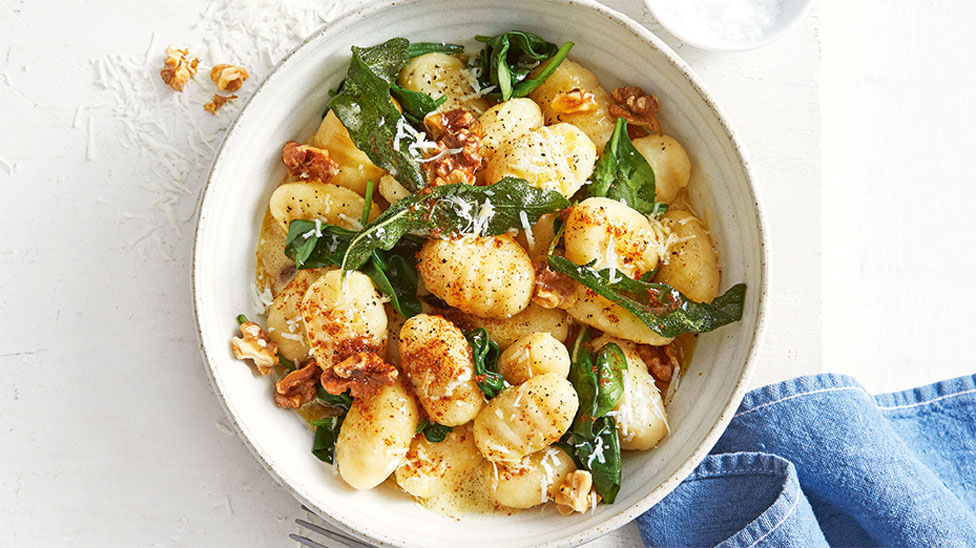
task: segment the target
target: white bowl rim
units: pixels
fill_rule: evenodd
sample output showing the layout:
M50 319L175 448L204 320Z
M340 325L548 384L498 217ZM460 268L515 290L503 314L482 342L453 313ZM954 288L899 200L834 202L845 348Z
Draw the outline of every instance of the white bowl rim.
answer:
M765 329L769 273L767 223L760 193L749 155L736 131L705 85L684 60L665 43L648 29L627 16L594 0L573 0L572 4L590 9L618 23L662 54L669 63L681 72L716 118L734 148L743 169L751 196L759 238L759 275L760 283L756 321L742 373L716 421L695 450L671 476L629 507L623 509L602 523L569 536L541 544L540 548L557 548L577 546L604 535L630 522L663 498L682 482L707 455L729 424L747 390L749 380L755 368ZM387 0L368 0L361 4L353 6L303 40L276 64L245 103L221 141L210 167L201 195L198 220L194 236L191 270L194 316L201 355L206 363L210 382L232 426L247 448L277 482L298 501L316 514L324 515L355 535L371 541L389 545L389 538L379 539L368 532L353 529L340 518L314 504L293 486L284 481L276 469L247 437L230 408L228 399L217 382L213 361L208 353L200 326L203 294L196 278L200 267L198 254L201 236L206 226L205 211L211 185L225 145L238 128L239 121L251 102L298 51L325 32L360 22L377 12L419 2L424 0L405 0L394 2ZM559 5L565 3L559 0L537 0Z
M810 12L816 0L803 0L805 4L788 23L777 26L770 32L756 38L743 40L705 39L683 32L680 26L674 25L667 16L662 17L658 6L659 2L669 0L644 0L644 3L653 17L664 29L683 42L696 48L707 51L724 52L741 52L757 49L769 45L800 24Z

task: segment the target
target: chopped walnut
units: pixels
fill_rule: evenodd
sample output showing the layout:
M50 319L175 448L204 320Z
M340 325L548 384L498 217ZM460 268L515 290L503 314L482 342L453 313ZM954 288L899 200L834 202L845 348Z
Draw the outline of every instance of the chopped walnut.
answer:
M330 158L329 151L308 145L301 145L294 141L289 141L283 146L282 159L292 175L306 179L313 179L328 182L340 171L339 164Z
M645 94L642 88L634 86L627 86L614 89L610 94L617 104L609 106L609 111L612 116L626 119L629 123L647 128L650 131L663 135L663 131L657 116L659 104L655 95Z
M239 90L242 86L244 81L249 78L249 73L242 67L225 64L218 64L211 69L210 76L211 80L217 85L218 89L231 92Z
M188 61L187 57L188 53L188 49L176 49L169 46L166 51L167 57L164 62L164 67L160 72L161 77L165 84L172 88L174 91L181 92L188 80L196 74L199 59L194 57L193 61Z
M680 367L680 358L678 349L673 342L663 346L654 346L643 344L638 346L638 353L647 366L650 373L657 380L663 382L670 382L676 367Z
M552 110L559 114L571 114L587 112L592 112L598 109L599 105L593 93L579 88L575 88L569 91L558 93L550 102L550 106Z
M270 338L267 332L256 323L247 321L239 327L243 337L234 337L231 342L232 350L236 359L244 360L250 359L262 375L268 375L278 363L277 346Z
M594 498L599 502L599 495L592 492L592 476L590 472L583 470L576 470L569 474L560 486L558 491L555 495L554 500L560 513L565 516L577 512L581 513L589 509L594 502Z
M439 136L436 149L431 151L425 162L428 178L432 187L460 183L472 185L476 182L475 172L481 168L482 163L480 130L473 115L462 109L456 109L447 112L429 115L424 122L432 134Z
M374 352L361 352L351 356L329 369L323 370L320 381L324 389L331 394L337 395L349 390L352 397L370 397L376 394L382 386L388 386L393 384L398 375L398 371L395 366L387 363Z
M277 382L275 388L275 402L279 407L288 408L298 408L315 398L317 391L317 381L321 371L314 359L308 361L303 367L289 373Z
M217 110L222 107L226 103L237 98L237 95L224 96L215 93L212 98L210 102L204 105L204 110L205 110L215 116Z
M550 270L544 261L536 261L535 266L535 286L532 301L536 304L546 309L565 308L572 306L576 293L576 287L570 276Z

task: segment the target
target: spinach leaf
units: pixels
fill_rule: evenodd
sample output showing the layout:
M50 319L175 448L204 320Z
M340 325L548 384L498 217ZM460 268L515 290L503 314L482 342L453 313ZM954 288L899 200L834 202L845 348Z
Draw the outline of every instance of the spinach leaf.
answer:
M668 209L666 204L655 202L655 175L651 166L639 151L635 148L628 135L626 119L618 118L613 134L596 164L588 185L583 188L582 192L585 197L605 197L623 202L630 207L646 215L661 215Z
M373 196L375 185L375 181L368 179L364 197L365 198L363 210L361 216L360 224L363 225L367 224L373 201Z
M557 68L573 46L573 42L565 42L561 48L531 33L519 31L511 31L495 36L476 36L477 40L486 44L480 52L476 66L480 70L479 83L482 88L498 86L485 96L505 102L513 97L522 97L534 90ZM535 78L526 80L527 76L538 63L551 58L552 62Z
M536 188L522 179L506 177L497 183L486 187L457 184L434 188L425 194L414 194L397 202L352 238L341 262L341 268L345 271L357 269L378 249L389 250L406 234L429 237L471 234L484 236L501 234L511 229L534 223L544 214L564 209L570 204L560 193Z
M323 403L339 409L341 410L344 415L349 409L353 402L352 396L347 392L337 395L329 394L321 385L317 385L317 399Z
M410 152L409 145L415 140L408 138L404 139L402 132L407 131L405 121L393 103L390 92L399 71L408 61L408 41L403 38L394 38L380 45L368 48L352 47L352 57L345 81L331 101L330 106L347 130L356 147L364 152L378 166L386 170L406 188L415 191L426 186L426 178L419 162L419 154Z
M312 450L312 453L319 459L330 464L334 464L335 445L344 416L333 416L311 422L316 427Z
M594 422L597 417L598 395L600 386L592 354L584 345L590 338L589 328L584 328L580 333L575 341L572 354L573 358L568 378L573 385L577 393L579 401L579 407L571 429L573 436L577 439L590 439L593 434L593 428Z
M238 324L239 325L243 325L243 324L248 322L249 321L247 317L243 314L239 314L236 319Z
M420 245L407 239L403 239L390 250L374 250L366 261L360 267L384 296L388 298L397 312L405 318L420 314L421 304L416 294L419 282L415 257ZM290 224L285 249L286 255L294 260L298 269L321 268L340 265L352 239L358 233L336 226L302 220L293 220Z
M413 42L409 44L408 53L409 57L412 58L422 55L435 52L446 53L452 55L460 54L464 52L464 46L458 44L423 42Z
M394 84L390 88L392 96L398 101L403 111L403 116L409 121L414 124L420 124L428 114L434 111L446 101L447 96L445 95L435 99L423 92L411 91Z
M590 266L579 266L564 257L549 255L548 260L549 268L567 275L604 298L616 303L634 315L655 332L664 337L675 337L683 333L700 333L710 331L741 319L743 313L746 285L741 283L733 286L710 303L699 303L692 301L677 290L665 284L633 280L614 269L605 269L598 272Z
M611 416L604 416L597 419L594 424L592 437L584 438L574 435L571 443L581 464L591 472L595 490L602 498L603 502L609 504L613 503L621 485L621 452L615 418Z
M475 380L487 399L491 399L505 388L504 378L496 370L497 359L500 354L498 345L489 339L487 332L484 328L480 328L464 333L472 349L473 358L475 367Z
M627 362L626 357L621 348L615 343L609 343L600 348L594 359L597 379L599 387L597 395L595 417L603 417L615 407L623 395L625 378L627 370Z
M423 432L426 439L432 443L439 443L443 441L448 434L452 432L452 428L426 419L419 423L416 432L417 433Z

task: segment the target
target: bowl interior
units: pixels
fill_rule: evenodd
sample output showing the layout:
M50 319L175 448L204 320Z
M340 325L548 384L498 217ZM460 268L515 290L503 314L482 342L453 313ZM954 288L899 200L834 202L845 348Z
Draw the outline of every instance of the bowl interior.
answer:
M737 407L761 327L765 274L762 222L750 180L748 164L724 121L683 63L648 31L589 1L569 4L544 0L504 0L490 3L452 0L427 0L372 5L345 17L313 37L284 60L254 96L227 137L213 168L201 212L194 259L195 301L202 345L215 387L233 422L258 459L298 498L320 513L378 543L401 546L576 545L621 526L671 490L709 450ZM607 89L626 83L644 86L661 98L663 126L686 146L693 161L692 196L706 214L722 258L723 289L741 280L749 284L745 316L741 322L701 336L691 368L669 410L672 433L655 451L625 455L623 487L615 504L566 519L550 508L529 510L512 516L472 515L459 520L432 514L390 485L362 493L351 489L310 453L312 433L296 413L274 407L269 382L232 357L228 342L236 330L235 315L253 310L254 241L271 192L284 175L279 149L286 140L303 140L317 127L328 100L327 91L339 83L347 67L350 45L372 45L398 35L412 40L462 42L472 47L474 34L493 34L512 29L529 30L556 42L575 41L571 57L593 70Z

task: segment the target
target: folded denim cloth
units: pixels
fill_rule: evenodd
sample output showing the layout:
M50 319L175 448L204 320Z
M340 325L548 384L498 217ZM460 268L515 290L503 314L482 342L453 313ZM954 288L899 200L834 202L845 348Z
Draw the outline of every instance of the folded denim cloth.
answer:
M799 547L846 546L943 546L976 547L976 374L902 392L872 396L852 377L828 374L798 378L748 392L728 429L700 466L674 491L636 520L646 546Z

